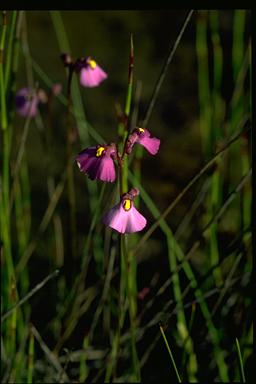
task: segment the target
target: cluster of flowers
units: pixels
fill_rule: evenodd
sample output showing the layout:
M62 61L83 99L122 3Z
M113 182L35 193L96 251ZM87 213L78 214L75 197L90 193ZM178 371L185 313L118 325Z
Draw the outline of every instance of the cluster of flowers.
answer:
M91 180L100 180L104 182L112 182L116 181L115 162L120 165L122 161L122 157L118 152L115 142L108 144L102 144L84 149L76 157L76 161L80 171L88 175ZM139 193L138 188L133 188L121 196L119 203L103 216L103 223L120 233L131 233L141 231L146 225L147 221L134 206L134 199ZM74 62L69 54L64 53L60 56L66 68L67 66L72 74L74 71L78 73L80 78L80 84L85 87L95 87L108 77L103 70L91 57L78 59ZM43 90L34 91L30 88L22 88L17 92L15 100L16 108L17 113L24 117L35 117L38 112L38 104L41 102L47 102L47 96ZM158 138L152 137L149 131L144 128L136 127L128 136L125 143L124 154L128 155L132 152L133 146L137 143L143 146L150 154L154 155L159 151L160 141ZM57 95L61 90L60 85L57 84L52 87L51 93Z
M115 142L108 144L100 144L96 146L87 148L82 151L77 155L76 160L80 170L88 175L93 180L97 179L106 182L114 182L116 177L114 160L119 164L122 159L117 150ZM134 206L134 198L139 194L139 190L133 187L130 191L122 195L119 203L113 207L110 211L103 216L103 222L104 224L121 233L131 233L141 231L146 225L147 221L138 211ZM145 147L150 154L154 155L158 152L160 144L160 139L151 136L150 132L146 129L136 127L128 136L125 145L125 153L129 155L131 152L134 144L138 143Z

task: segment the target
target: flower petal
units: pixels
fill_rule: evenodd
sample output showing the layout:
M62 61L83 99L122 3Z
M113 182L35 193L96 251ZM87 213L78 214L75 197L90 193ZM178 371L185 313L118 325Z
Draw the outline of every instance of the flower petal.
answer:
M155 137L151 137L151 136L150 132L146 129L143 129L143 132L140 134L139 135L137 139L137 143L139 143L145 147L148 151L150 154L154 155L158 152L160 145L160 139L159 139Z
M120 203L116 205L113 208L103 216L103 223L108 226L117 231L121 233L125 233L127 221L127 213L122 207L121 203Z
M80 74L80 84L85 87L94 87L98 86L101 82L107 78L107 74L97 65L95 69L93 69L89 66L85 68L82 68Z
M138 210L133 206L129 212L128 211L129 215L126 225L126 233L132 233L140 231L146 226L147 222L147 221L144 216L140 214Z
M141 145L145 147L150 154L154 155L158 152L160 145L160 139L153 137L152 138L148 137L142 137L144 138L139 138L137 142L141 144Z
M112 159L105 156L101 157L103 158L98 158L97 167L95 162L95 178L98 179L103 180L101 181L111 182L115 181L116 176L115 174L115 170L114 163Z
M120 233L132 233L140 231L145 227L147 222L145 218L138 211L133 205L129 211L124 210L121 202L115 206L107 213L103 217L103 223L108 226Z
M93 180L98 179L102 181L111 182L115 181L116 176L114 162L111 156L111 151L105 151L105 153L98 157L96 157L96 153L97 147L90 147L77 154L76 161L81 172L85 173Z

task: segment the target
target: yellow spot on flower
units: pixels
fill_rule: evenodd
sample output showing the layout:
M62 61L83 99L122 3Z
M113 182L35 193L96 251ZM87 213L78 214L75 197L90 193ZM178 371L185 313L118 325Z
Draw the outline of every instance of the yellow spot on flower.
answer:
M138 128L138 130L141 132L139 133L143 133L145 130L142 128Z
M95 61L91 59L88 59L87 62L89 66L90 64L91 69L95 69L97 65Z
M105 149L105 148L101 146L102 147L97 148L96 153L96 157L98 157L102 156L103 152Z
M123 203L123 207L125 211L129 211L131 207L131 200L127 199L125 199Z

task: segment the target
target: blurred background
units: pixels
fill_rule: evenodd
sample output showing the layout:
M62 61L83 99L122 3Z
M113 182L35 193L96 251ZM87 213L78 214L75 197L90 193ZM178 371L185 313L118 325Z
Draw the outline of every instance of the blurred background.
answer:
M137 347L141 381L154 382L176 377L157 323L162 322L176 362L184 380L212 381L237 380L240 374L235 338L240 339L246 375L250 374L252 347L252 314L250 290L251 252L250 117L251 14L248 10L195 11L190 19L169 66L146 127L155 136L161 139L161 148L155 157L137 149L130 168L142 186L139 208L149 222L143 233L129 236L131 253L144 234L207 162L237 134L237 138L192 186L171 212L133 256L134 298L136 295ZM68 189L65 183L52 210L46 210L55 198L56 186L61 182L67 161L66 143L67 131L67 72L60 58L62 52L70 53L73 59L90 56L108 73L108 79L97 88L82 88L75 73L72 86L72 158L83 148L97 144L97 133L106 143L118 140L119 112L124 110L127 87L131 32L134 45L134 75L130 127L141 126L163 67L188 14L187 10L139 11L25 11L15 16L18 45L18 64L10 87L14 90L28 85L49 91L54 83L62 84L62 93L51 100L51 112L46 104L41 104L38 116L30 121L20 173L20 207L17 201L11 215L12 258L14 267L23 261L16 276L20 298L57 267L60 271L59 276L48 283L17 312L27 326L33 324L72 382L103 381L108 366L118 318L119 254L116 250L114 262L110 256L118 241L117 235L104 229L99 217L112 206L114 186L88 180L73 162L77 235L76 252L72 250L72 234L69 213ZM33 382L60 382L66 379L37 344L38 340L36 337L33 355ZM137 380L125 340L129 330L129 322L126 315L116 365L110 376L112 380L121 382ZM23 343L19 329L12 357L15 363L10 363L8 353L2 363L4 383L14 378L26 379L29 359L17 360L17 351L27 351L30 332ZM14 113L8 116L11 127L10 166L14 166L27 120ZM80 292L74 288L76 278L85 267L86 275ZM106 280L112 272L113 276L108 288L108 297L101 302ZM198 240L197 245L187 264L180 264ZM201 294L205 298L209 311L198 303ZM5 301L3 313L14 303L9 298ZM14 15L8 10L8 29ZM85 296L74 307L78 293ZM95 321L93 337L89 332ZM71 302L65 301L72 290ZM14 104L10 100L9 111L13 110ZM2 284L11 285L7 277ZM219 214L218 222L210 221ZM108 268L113 261L113 272ZM93 217L97 220L92 229ZM6 42L10 41L10 29ZM8 335L8 324L4 336Z

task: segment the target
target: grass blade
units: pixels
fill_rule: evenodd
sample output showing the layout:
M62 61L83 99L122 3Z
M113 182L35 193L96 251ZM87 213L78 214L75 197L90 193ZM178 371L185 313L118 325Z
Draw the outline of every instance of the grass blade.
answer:
M242 382L244 383L246 382L245 377L243 365L242 355L241 354L240 345L238 340L236 337L236 345L238 357L240 369Z
M162 326L160 324L159 326L160 330L165 343L167 349L171 359L172 363L173 366L179 383L182 383L180 376L178 372L178 370L170 348L167 340Z

